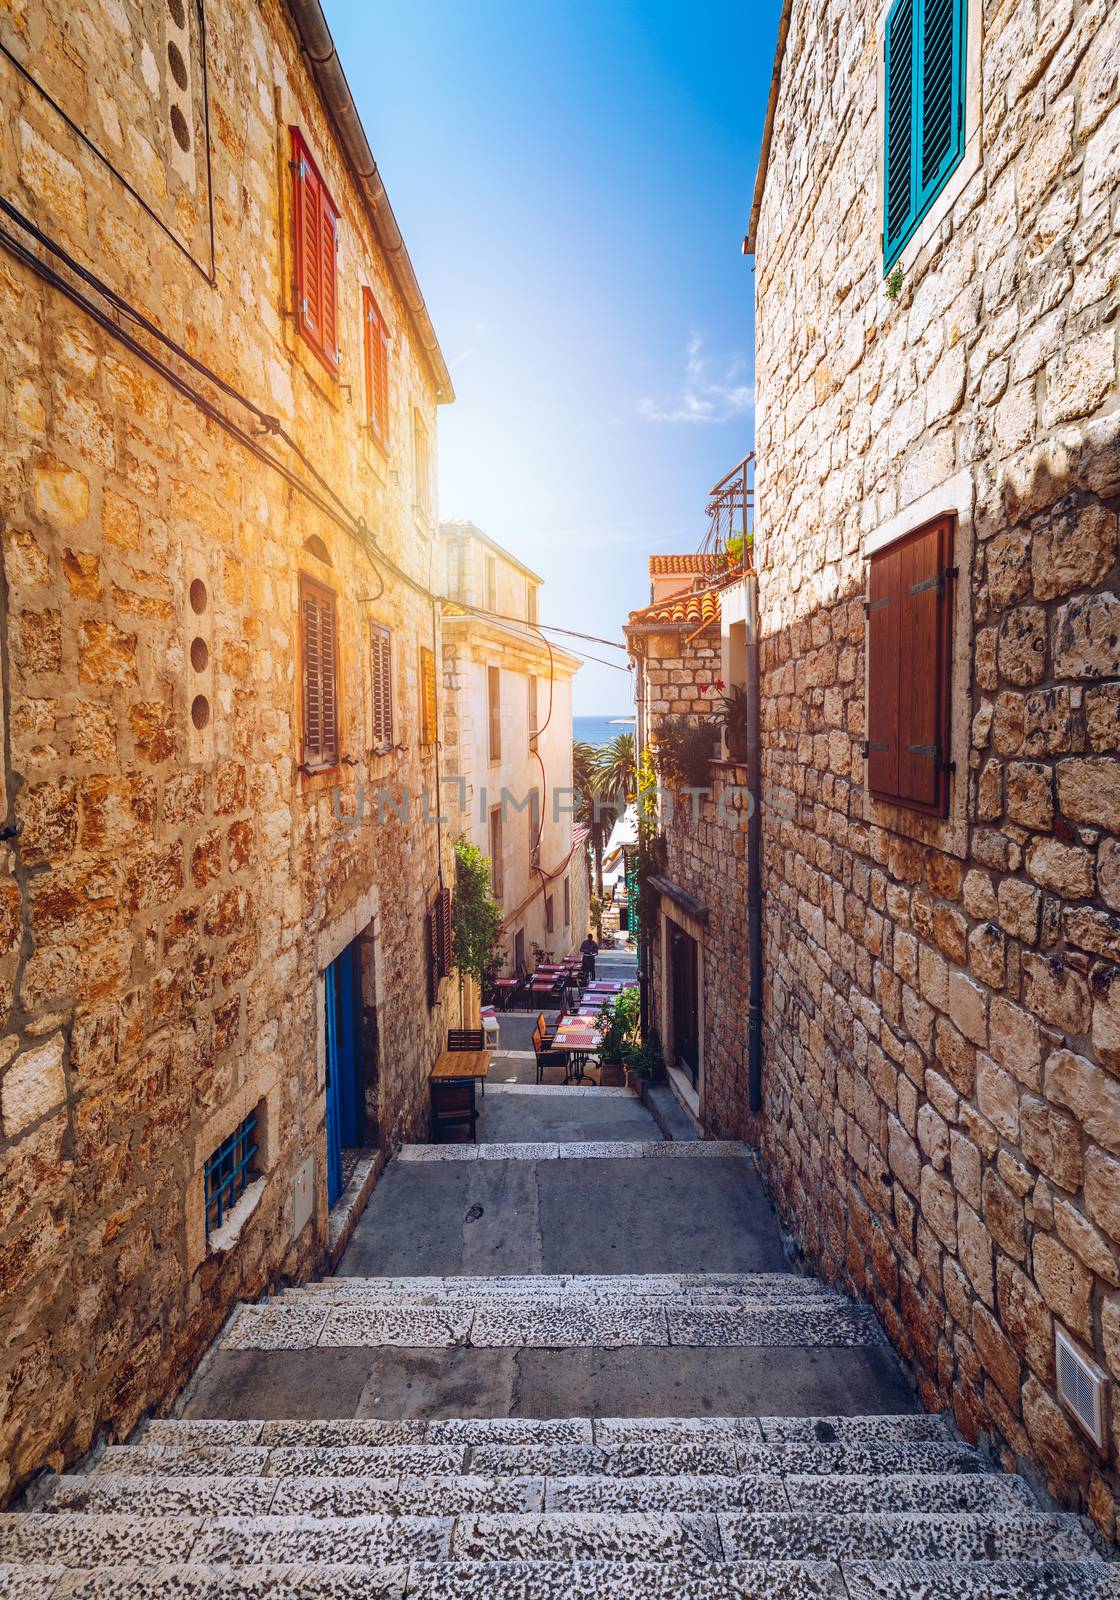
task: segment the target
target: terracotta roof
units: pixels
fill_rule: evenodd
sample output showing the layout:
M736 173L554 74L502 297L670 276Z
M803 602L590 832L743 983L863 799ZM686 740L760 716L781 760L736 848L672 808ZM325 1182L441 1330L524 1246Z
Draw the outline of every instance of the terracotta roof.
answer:
M677 595L630 613L628 621L629 625L660 624L671 626L698 626L718 625L720 621L720 606L717 594L708 590Z
M723 564L723 556L710 553L700 554L694 553L689 555L671 554L656 554L649 557L649 576L684 575L710 575L721 569Z

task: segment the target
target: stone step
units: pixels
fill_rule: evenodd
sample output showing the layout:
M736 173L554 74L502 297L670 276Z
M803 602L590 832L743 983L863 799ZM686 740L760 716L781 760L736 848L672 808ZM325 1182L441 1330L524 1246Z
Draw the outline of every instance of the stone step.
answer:
M488 1476L628 1476L756 1473L785 1475L828 1474L937 1474L976 1475L986 1470L978 1451L954 1442L871 1441L865 1444L820 1445L804 1442L759 1442L714 1434L678 1444L668 1436L606 1446L587 1443L483 1443L450 1445L327 1445L308 1447L208 1444L111 1446L93 1468L93 1475L291 1477L375 1478L472 1472Z
M141 1516L42 1512L0 1514L0 1563L90 1567L191 1562L200 1565L290 1564L329 1565L342 1557L355 1564L454 1559L470 1561L813 1561L1101 1561L1078 1519L1068 1515L990 1513L767 1513L568 1512L463 1514L452 1516Z
M704 1294L722 1294L757 1300L779 1300L836 1295L818 1279L794 1273L755 1273L575 1275L561 1274L431 1277L331 1277L284 1290L279 1298L287 1301L313 1295L388 1300L395 1304L407 1299L423 1303L454 1297L474 1301L495 1298L519 1300L565 1298L608 1299L615 1296L660 1300Z
M898 1511L1011 1513L1038 1509L1023 1479L1001 1475L789 1475L735 1472L731 1475L709 1474L628 1476L591 1475L523 1476L468 1473L378 1476L164 1476L149 1474L64 1475L51 1481L38 1496L35 1510L146 1517L262 1515L347 1517L377 1515L429 1517L481 1512L640 1512L783 1511L845 1512Z
M749 1416L598 1418L469 1417L424 1419L388 1419L366 1418L250 1420L221 1419L151 1419L141 1425L135 1437L146 1445L208 1445L308 1448L423 1444L438 1445L546 1445L593 1444L605 1446L633 1443L726 1440L847 1446L889 1443L950 1442L947 1418L935 1413L902 1413L885 1415L776 1417Z
M932 1600L1120 1600L1120 1566L1061 1563L857 1562L629 1562L622 1566L604 1560L578 1562L416 1562L391 1566L333 1564L328 1567L250 1564L224 1569L190 1564L69 1568L58 1563L0 1567L0 1595L9 1600L130 1600L312 1600L434 1600L620 1600L766 1600Z
M476 1306L453 1297L434 1305L347 1305L312 1295L295 1303L280 1301L238 1307L227 1324L219 1345L223 1350L398 1347L415 1348L616 1348L637 1346L853 1348L884 1345L886 1339L871 1309L828 1294L788 1304L772 1304L741 1300L718 1306L692 1306L671 1300L654 1306L633 1306L624 1301L548 1305L530 1300Z
M394 1160L404 1163L495 1160L659 1159L724 1159L751 1160L749 1148L739 1141L696 1140L643 1142L621 1141L464 1144L403 1145Z

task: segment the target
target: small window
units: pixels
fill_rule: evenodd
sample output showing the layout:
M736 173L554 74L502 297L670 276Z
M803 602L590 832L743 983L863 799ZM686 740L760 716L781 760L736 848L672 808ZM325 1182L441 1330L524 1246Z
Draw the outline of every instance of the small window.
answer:
M525 937L524 930L520 929L515 935L514 948L514 972L519 975L525 973Z
M298 128L291 128L294 205L294 247L298 330L332 374L337 374L340 358L338 335L337 254L338 212Z
M489 758L493 764L501 760L501 677L500 668L493 666L487 668L488 698Z
M389 331L371 291L364 287L362 291L366 410L366 420L374 437L383 448L389 448Z
M502 900L504 884L503 861L503 827L501 806L494 806L489 813L489 848L491 867L491 883L494 897L500 904Z
M497 559L492 555L486 555L485 560L485 609L493 613L497 613L498 605Z
M965 108L966 0L895 0L887 19L884 44L884 272L890 270L963 156Z
M526 617L529 622L535 625L538 621L538 585L531 581L527 581Z
M421 739L424 744L436 743L438 722L437 715L436 665L434 652L425 647L420 648L421 706Z
M540 862L540 834L541 830L540 797L539 790L534 789L530 794L529 825L530 859L532 868L539 868Z
M370 631L372 729L373 749L380 751L391 749L393 742L392 683L391 660L391 637L389 628L371 622Z
M538 681L537 677L530 675L528 679L528 720L529 748L531 752L537 750L537 738L539 731L539 700Z
M564 926L569 927L571 923L571 889L570 874L565 876L563 884L563 910Z
M549 894L545 898L545 910L546 932L550 934L554 932L554 899L553 895Z
M867 766L869 791L877 798L936 815L947 814L949 790L949 721L951 598L956 569L952 567L953 519L942 517L870 557L867 602L868 667Z
M303 694L303 763L309 767L330 766L338 761L337 639L335 596L332 591L304 576L301 580L301 643Z
M207 1241L217 1231L257 1173L255 1163L258 1151L256 1130L257 1114L254 1109L217 1148L206 1161L204 1169L205 1227Z
M414 479L415 504L417 512L427 519L430 515L431 502L430 485L430 455L428 434L426 426L418 411L414 410L413 417Z

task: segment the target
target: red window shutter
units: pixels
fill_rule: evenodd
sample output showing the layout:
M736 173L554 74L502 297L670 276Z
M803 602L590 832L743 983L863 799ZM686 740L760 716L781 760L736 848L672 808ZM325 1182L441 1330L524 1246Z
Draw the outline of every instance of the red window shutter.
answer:
M294 244L297 305L297 322L300 332L333 373L338 368L337 279L336 245L337 211L299 130L291 128L294 211Z
M391 747L393 740L391 667L391 638L389 629L371 622L371 679L372 701L372 736L374 749L385 749Z
M301 642L303 689L303 761L308 766L330 765L338 760L338 688L335 598L331 591L304 578L301 583Z
M868 610L868 696L867 751L869 788L878 797L933 814L947 814L949 789L949 719L953 520L946 517L923 527L870 559Z

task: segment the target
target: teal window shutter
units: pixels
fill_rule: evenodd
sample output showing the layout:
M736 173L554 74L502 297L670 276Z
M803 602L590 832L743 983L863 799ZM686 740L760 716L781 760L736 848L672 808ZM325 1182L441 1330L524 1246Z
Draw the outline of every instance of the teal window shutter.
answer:
M963 156L966 25L966 0L896 0L887 18L884 48L885 115L883 271L889 271Z

